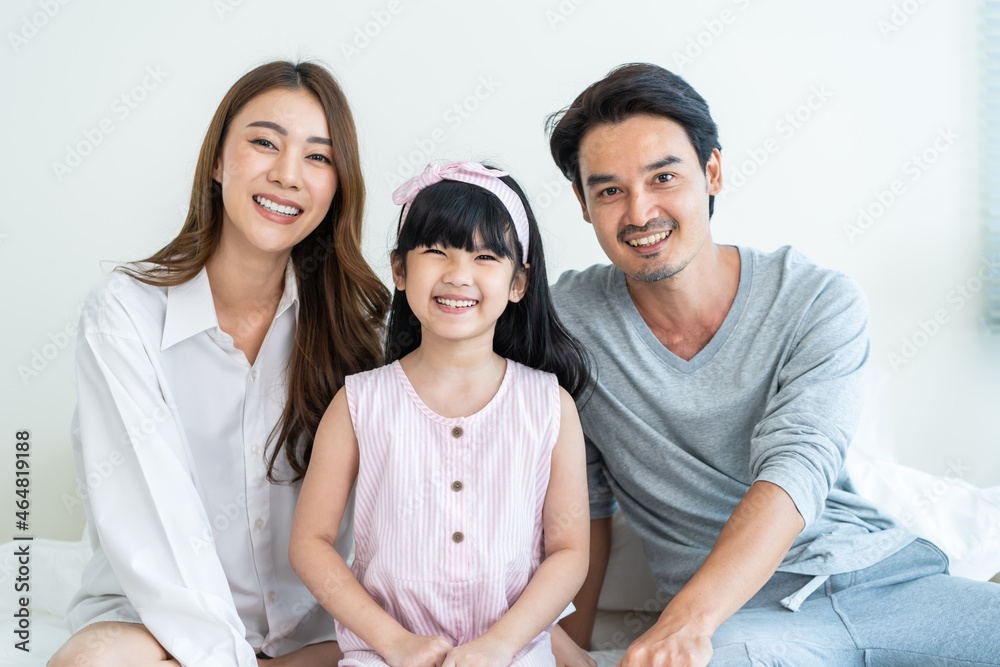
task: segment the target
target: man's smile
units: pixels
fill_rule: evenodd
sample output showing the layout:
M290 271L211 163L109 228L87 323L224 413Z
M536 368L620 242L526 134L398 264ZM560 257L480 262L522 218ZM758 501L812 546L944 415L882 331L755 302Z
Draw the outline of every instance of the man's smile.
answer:
M638 238L625 241L630 245L634 247L645 246L650 246L668 237L671 232L665 231Z

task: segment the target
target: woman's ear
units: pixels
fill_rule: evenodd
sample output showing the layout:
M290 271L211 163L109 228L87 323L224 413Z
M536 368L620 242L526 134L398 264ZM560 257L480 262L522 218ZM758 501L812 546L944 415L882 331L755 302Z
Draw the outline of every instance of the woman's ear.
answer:
M212 180L217 183L221 184L223 180L223 167L222 152L220 148L219 155L213 167L212 176Z
M525 264L521 270L516 273L512 282L509 298L509 302L517 303L522 299L526 291L530 275L530 264Z
M401 291L405 291L405 268L402 256L399 252L394 250L390 255L393 283L397 290Z

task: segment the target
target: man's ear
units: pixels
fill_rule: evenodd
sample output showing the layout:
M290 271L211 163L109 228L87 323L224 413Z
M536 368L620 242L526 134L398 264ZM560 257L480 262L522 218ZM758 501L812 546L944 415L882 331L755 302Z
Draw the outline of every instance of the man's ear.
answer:
M581 206L582 211L582 215L585 221L592 224L586 204L583 196L580 192L575 183L573 183L572 186L573 191L577 198Z
M513 303L519 302L523 297L526 291L530 275L530 264L525 264L521 270L516 273L511 286L509 297L509 301Z
M719 149L713 149L712 153L707 161L705 170L707 183L707 191L709 195L717 195L721 192L723 185L721 165L721 154Z
M401 291L405 291L405 266L401 254L397 251L392 251L390 258L393 282L397 290Z

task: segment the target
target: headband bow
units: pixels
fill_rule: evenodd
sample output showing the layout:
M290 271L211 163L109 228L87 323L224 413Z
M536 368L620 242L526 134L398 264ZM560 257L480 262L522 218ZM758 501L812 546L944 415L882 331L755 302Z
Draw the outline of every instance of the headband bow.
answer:
M471 162L456 162L446 164L430 163L422 173L410 179L395 190L392 197L395 204L404 206L400 226L404 224L412 202L419 192L429 186L444 180L463 182L478 186L491 192L499 198L511 216L517 236L522 248L522 263L527 265L529 228L526 212L522 201L515 191L499 179L507 172L490 169L480 164Z

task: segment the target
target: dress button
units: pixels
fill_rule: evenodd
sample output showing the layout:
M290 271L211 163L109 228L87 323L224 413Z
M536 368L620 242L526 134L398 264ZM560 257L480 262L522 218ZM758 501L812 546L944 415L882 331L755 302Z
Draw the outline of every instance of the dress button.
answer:
M454 438L459 438L463 435L463 431L461 427L456 426L452 429L451 433Z
M253 369L250 374L252 379L255 380L257 379L258 373L256 369Z
M464 539L464 535L460 532L456 531L457 532L453 533L452 538L453 542L457 543L461 543Z
M463 488L463 483L457 480L452 483L451 487L453 491L457 492L462 490Z
M263 519L257 519L254 525L258 530L263 529L265 523Z
M259 454L260 452L261 451L259 446L253 446L251 451L252 451L253 454Z

